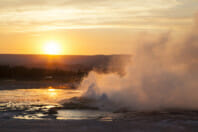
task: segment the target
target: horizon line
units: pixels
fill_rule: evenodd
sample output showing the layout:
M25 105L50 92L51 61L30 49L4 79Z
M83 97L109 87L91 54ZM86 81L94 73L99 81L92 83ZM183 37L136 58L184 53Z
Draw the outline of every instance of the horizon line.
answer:
M86 54L88 55L84 54L79 55L81 54L52 54L54 55L48 54L27 54L29 53L25 54L20 54L16 53L18 54L14 53L0 53L0 55L33 55L37 56L35 55L44 56L114 56L118 55L119 57L119 55L126 56L131 56L131 54L94 54L90 55L92 54Z

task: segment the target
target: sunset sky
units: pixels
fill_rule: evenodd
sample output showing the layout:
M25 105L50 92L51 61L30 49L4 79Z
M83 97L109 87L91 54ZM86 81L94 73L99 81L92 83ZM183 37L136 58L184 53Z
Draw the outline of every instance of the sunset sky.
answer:
M45 54L45 45L52 42L58 44L61 49L58 54L81 54L85 55L102 54L126 54L130 53L135 37L139 34L150 32L155 34L172 31L176 32L179 34L184 33L190 27L193 25L193 20L198 10L198 0L0 0L0 54Z

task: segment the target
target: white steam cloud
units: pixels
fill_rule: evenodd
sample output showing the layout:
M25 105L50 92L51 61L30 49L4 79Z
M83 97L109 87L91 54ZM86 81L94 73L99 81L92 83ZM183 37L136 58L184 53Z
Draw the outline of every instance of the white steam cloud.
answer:
M198 109L198 21L195 20L195 24L192 31L184 36L176 37L176 35L172 34L164 34L157 37L150 36L150 38L145 39L142 36L142 42L137 44L132 44L136 46L136 48L133 54L132 60L126 67L124 76L120 76L116 74L100 74L93 71L81 82L80 88L85 90L85 96L96 98L106 95L109 100L117 104L121 107L128 107L134 110L151 110L171 108L186 109Z

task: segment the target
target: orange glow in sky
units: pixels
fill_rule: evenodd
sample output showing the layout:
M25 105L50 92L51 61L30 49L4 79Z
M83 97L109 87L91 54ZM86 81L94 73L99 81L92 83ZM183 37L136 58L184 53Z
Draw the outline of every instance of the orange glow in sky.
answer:
M142 33L152 33L157 34L171 31L179 34L184 33L193 25L193 20L198 11L198 0L114 0L116 1L108 0L54 0L49 1L37 0L1 0L0 7L0 54L38 54L61 55L84 55L107 54L130 54L133 49L133 45L136 41L137 36L141 38Z

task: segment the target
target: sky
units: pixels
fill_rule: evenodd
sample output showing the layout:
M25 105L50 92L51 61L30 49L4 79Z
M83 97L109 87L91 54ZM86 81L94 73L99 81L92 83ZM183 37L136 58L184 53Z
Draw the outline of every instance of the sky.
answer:
M59 54L89 55L98 54L126 54L130 53L136 40L135 38L139 38L146 33L151 33L156 34L170 32L175 32L179 34L184 33L193 26L193 20L198 11L198 0L50 0L0 0L0 54L44 54L44 46L48 43L53 41L57 44L59 44L62 50Z

